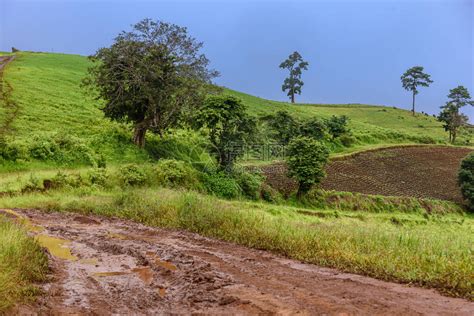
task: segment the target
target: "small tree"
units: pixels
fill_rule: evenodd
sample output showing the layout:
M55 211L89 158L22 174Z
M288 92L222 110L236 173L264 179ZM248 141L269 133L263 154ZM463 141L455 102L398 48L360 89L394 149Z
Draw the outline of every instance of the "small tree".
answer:
M200 128L204 127L209 129L209 139L212 145L211 153L215 156L221 168L228 172L232 171L236 158L242 154L242 146L251 139L256 127L256 121L246 113L246 108L240 99L230 96L209 95L206 99L202 107L195 116L195 121L196 127Z
M451 143L455 142L458 132L459 128L465 125L468 121L468 117L460 112L460 109L465 106L468 105L474 106L474 102L471 98L470 94L466 88L462 86L458 86L457 88L451 89L448 98L450 99L445 105L441 107L442 111L438 117L438 120L444 122L444 126L445 130L449 132L449 139Z
M284 145L288 144L290 140L298 134L298 130L300 126L299 122L292 116L286 111L279 111L274 115L269 115L263 118L264 121L266 121L273 135L272 135L279 143Z
M472 210L474 210L474 154L472 153L462 161L458 176L458 183L460 187L463 197L466 201L468 203L468 207Z
M302 70L307 70L309 63L303 60L301 55L296 51L295 51L284 61L280 64L280 68L289 70L289 77L285 79L282 88L283 93L288 90L287 96L288 95L292 103L295 103L295 94L301 94L301 90L304 83L301 79Z
M90 89L97 99L105 101L103 109L105 116L117 121L132 122L134 129L133 141L140 147L144 147L146 132L150 130L161 135L164 131L177 123L183 110L187 107L195 107L201 104L206 93L211 89L210 82L218 73L208 69L209 60L199 52L203 44L188 35L186 28L163 22L146 19L134 25L132 31L120 33L115 39L112 46L100 49L90 58L93 63L89 70L89 75L83 81L84 85Z
M293 178L298 182L298 190L297 195L299 199L312 188L312 186L321 182L325 175L324 167L328 161L329 153L328 148L322 143L310 137L299 136L293 139L290 143L287 150L287 155L288 175Z
M343 135L349 133L348 123L349 119L347 116L343 115L341 116L333 116L329 119L326 121L326 125L330 134L331 134L332 138L333 139L334 139Z
M424 68L420 66L416 66L407 70L401 77L402 84L403 88L409 91L412 91L412 112L415 116L415 95L419 93L418 86L428 87L433 82L430 78L430 75L423 73Z

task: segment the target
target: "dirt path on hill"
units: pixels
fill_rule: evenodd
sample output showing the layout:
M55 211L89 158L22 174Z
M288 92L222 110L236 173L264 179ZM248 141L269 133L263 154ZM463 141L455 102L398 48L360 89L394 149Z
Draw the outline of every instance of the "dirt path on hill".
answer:
M0 56L0 106L5 109L5 116L0 126L0 137L6 135L11 132L12 129L11 126L19 111L19 107L11 98L11 96L13 89L9 83L4 80L3 76L4 68L11 62L15 59L15 55L11 56Z
M16 309L14 313L34 315L91 314L105 315L116 314L136 315L201 313L206 314L279 314L344 315L353 314L376 315L388 314L411 315L430 314L473 315L474 303L467 300L445 297L432 290L416 288L300 263L268 253L206 238L191 233L153 228L123 220L63 213L45 213L34 210L0 210L3 214L13 218L22 218L25 224L49 250L52 272L50 282L42 286L46 293L34 306L23 306Z

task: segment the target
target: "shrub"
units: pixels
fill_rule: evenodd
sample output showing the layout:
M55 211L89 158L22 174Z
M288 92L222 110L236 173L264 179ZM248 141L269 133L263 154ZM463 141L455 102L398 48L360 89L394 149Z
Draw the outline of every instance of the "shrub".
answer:
M260 189L262 185L263 179L260 174L252 173L244 171L236 171L233 175L239 186L242 194L246 197L250 199L257 200L259 197Z
M128 164L126 165L125 165L119 169L119 178L122 183L122 184L127 185L133 186L142 185L146 182L147 178L147 176L146 172L142 168L135 164Z
M339 137L339 140L344 147L351 147L356 141L356 140L352 135L344 134Z
M303 123L300 128L300 135L303 136L311 137L318 140L321 140L325 138L327 128L324 122L316 118L313 118Z
M203 174L203 181L206 189L208 193L213 194L217 196L229 199L240 197L241 193L239 185L235 179L231 177L226 173L221 171L222 172L215 172L207 173Z
M474 209L474 153L469 154L461 163L461 165L458 176L458 181L461 191L463 197L467 203L468 207L472 212Z
M288 175L294 178L298 183L298 198L309 191L313 185L321 182L325 175L324 167L328 160L329 152L326 146L322 143L317 141L312 138L299 136L301 137L294 138L289 144L287 152Z
M89 182L93 185L102 186L106 186L109 178L109 176L106 169L104 168L97 168L88 172L88 176Z
M34 174L32 172L28 181L23 187L21 191L24 192L31 192L40 190L44 187L42 187L40 179Z
M197 168L211 164L212 165L213 161L206 149L208 145L206 139L199 134L193 131L183 130L175 130L161 137L149 137L145 147L150 156L156 159L172 159L184 161L191 164Z
M337 138L349 132L348 123L349 120L348 117L343 115L344 116L333 116L329 119L326 121L326 125L330 134L331 134L333 139Z
M155 168L156 176L159 184L173 188L178 187L182 187L190 189L195 189L199 187L199 180L198 173L190 164L183 161L179 161L171 159L163 159L158 162Z

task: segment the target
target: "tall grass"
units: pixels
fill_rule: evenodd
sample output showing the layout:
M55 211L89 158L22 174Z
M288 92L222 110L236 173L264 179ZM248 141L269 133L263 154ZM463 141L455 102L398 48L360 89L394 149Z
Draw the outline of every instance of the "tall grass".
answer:
M48 267L46 256L34 239L28 236L25 230L6 218L0 215L0 314L5 311L16 303L23 301L27 301L35 296L39 291L35 286L33 282L44 281Z
M472 299L474 268L472 264L474 239L473 216L451 214L442 217L426 218L418 214L391 213L391 214L338 212L323 210L318 211L253 202L226 201L192 192L144 188L131 188L126 190L88 192L81 190L57 192L46 195L36 194L0 199L0 206L38 207L45 210L68 211L109 216L116 216L154 226L184 229L204 235L259 249L267 250L302 261L378 278L436 288L446 293Z

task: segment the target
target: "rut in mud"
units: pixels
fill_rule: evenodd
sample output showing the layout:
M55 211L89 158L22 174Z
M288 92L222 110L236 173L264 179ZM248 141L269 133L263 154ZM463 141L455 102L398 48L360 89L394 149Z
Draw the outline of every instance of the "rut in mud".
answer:
M0 210L4 215L21 220L43 245L48 247L52 271L49 283L43 285L46 294L34 305L18 307L14 312L45 314L143 314L172 313L185 314L194 313L217 314L342 314L447 314L468 315L474 313L474 303L467 300L445 297L432 290L416 288L300 263L268 253L206 238L191 233L153 228L123 220L63 213L45 213L35 210Z

